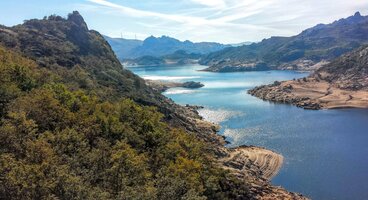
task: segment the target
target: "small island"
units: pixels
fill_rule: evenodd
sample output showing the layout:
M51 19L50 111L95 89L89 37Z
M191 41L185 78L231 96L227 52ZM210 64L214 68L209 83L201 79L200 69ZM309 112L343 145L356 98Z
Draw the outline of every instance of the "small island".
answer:
M156 80L146 80L146 84L151 87L155 90L160 92L164 92L169 89L171 88L182 87L182 88L195 89L200 88L204 86L205 85L199 82L190 81L181 83L182 82L172 82Z

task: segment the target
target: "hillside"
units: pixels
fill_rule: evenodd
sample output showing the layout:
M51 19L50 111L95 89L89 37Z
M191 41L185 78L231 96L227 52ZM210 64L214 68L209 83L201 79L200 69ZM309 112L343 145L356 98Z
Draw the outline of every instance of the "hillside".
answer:
M128 70L124 69L115 55L110 46L98 32L89 30L83 19L78 13L73 13L66 19L59 16L53 16L40 20L27 20L24 24L12 27L4 27L0 28L0 43L7 47L21 52L26 56L35 60L41 66L50 69L56 74L63 78L62 82L70 85L72 89L77 88L81 88L91 93L95 93L102 98L116 99L123 98L130 98L143 105L156 106L172 124L179 126L186 127L185 125L194 124L187 119L189 115L194 118L198 118L198 115L179 106L162 95L154 91L145 84L144 80L135 75Z
M36 19L28 20L23 24L12 27L0 26L0 195L0 199L248 199L274 198L303 199L301 195L291 193L269 184L270 178L280 170L282 157L275 153L267 150L244 147L229 149L224 147L224 139L216 134L216 125L203 121L193 107L184 107L177 105L145 84L144 80L124 69L114 54L110 46L98 32L89 30L81 15L75 11L66 18L53 15L40 20Z
M336 59L330 63L322 67L308 77L306 78L290 81L279 82L266 86L261 86L249 91L249 93L262 99L278 102L289 103L305 108L312 109L335 108L355 107L360 108L368 108L368 46L364 46L355 51L346 54Z
M208 42L194 43L190 41L180 41L176 39L167 36L157 37L152 36L147 38L143 41L141 45L131 48L132 46L127 43L133 41L129 40L123 40L108 38L106 38L110 44L120 60L127 59L133 59L145 56L161 57L167 55L172 54L177 51L181 50L185 51L189 53L202 54L206 54L217 51L221 50L229 46L217 43Z
M75 91L68 89L68 85L60 82L60 77L49 70L38 66L35 62L13 51L0 47L0 112L0 199L148 199L205 199L233 199L239 196L246 197L250 194L246 184L238 180L232 175L213 164L213 154L206 149L207 144L198 140L196 136L178 129L174 129L162 122L162 115L153 107L141 106L128 99L121 99L111 102L102 99L81 89ZM229 190L230 186L235 188Z
M279 69L308 70L313 70L341 55L354 49L364 44L368 43L368 16L361 16L358 11L356 14L345 19L341 19L330 24L320 24L304 31L298 35L290 37L272 37L261 42L252 44L247 46L228 48L218 52L212 53L202 59L200 63L206 65L210 66L207 71L221 72L234 71L251 71L256 70Z

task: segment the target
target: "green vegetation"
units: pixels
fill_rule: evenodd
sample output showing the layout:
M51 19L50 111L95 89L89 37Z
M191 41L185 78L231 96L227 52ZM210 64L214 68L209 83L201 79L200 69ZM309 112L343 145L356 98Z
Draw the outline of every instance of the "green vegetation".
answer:
M42 20L30 20L21 25L0 32L0 52L0 199L160 199L185 199L189 200L216 199L245 199L248 194L247 185L216 165L212 152L207 148L208 144L197 135L169 125L164 120L165 116L157 111L164 110L165 114L175 118L173 111L179 107L174 105L169 107L169 101L145 85L142 79L123 69L107 44L97 32L90 31L78 13L73 13L67 20L57 16L51 16Z
M12 27L0 27L0 45L18 52L31 59L39 66L52 72L58 79L60 83L67 84L72 91L82 89L89 95L95 95L104 100L114 101L124 98L128 98L142 105L157 107L159 112L164 113L164 118L172 124L179 125L184 128L191 124L186 119L187 111L159 93L146 86L144 80L124 68L116 57L110 46L98 32L89 30L81 15L77 12L73 12L66 19L59 16L50 16L43 19L36 19L26 20L23 24Z
M68 86L58 82L57 75L50 76L49 80L45 80L43 74L52 72L40 68L31 60L25 58L16 53L0 48L1 85L0 92L1 111L0 144L0 199L208 199L219 199L234 198L238 195L245 195L246 187L241 183L213 164L211 154L205 150L205 144L192 135L178 129L171 128L161 120L163 116L153 107L141 106L128 99L121 99L114 101L106 101L94 95L87 95L83 89L71 91ZM229 183L235 185L240 191L228 190Z

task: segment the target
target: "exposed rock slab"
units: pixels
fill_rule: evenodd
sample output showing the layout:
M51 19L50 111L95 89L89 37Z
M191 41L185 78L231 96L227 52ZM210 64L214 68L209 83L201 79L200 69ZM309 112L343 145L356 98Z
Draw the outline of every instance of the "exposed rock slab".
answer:
M234 149L230 149L229 156L221 159L220 161L223 163L224 167L229 169L240 175L237 176L242 176L246 173L251 172L251 174L257 174L257 176L264 180L269 181L277 174L281 167L283 163L283 156L272 151L263 148L250 146L242 146Z
M269 182L279 171L281 168L284 160L283 156L270 150L258 147L250 146L242 146L237 148L229 149L224 149L222 157L219 158L219 164L225 169L229 170L240 179L251 180L250 191L252 194L253 199L293 199L291 200L308 199L300 194L289 192L281 187L272 186Z

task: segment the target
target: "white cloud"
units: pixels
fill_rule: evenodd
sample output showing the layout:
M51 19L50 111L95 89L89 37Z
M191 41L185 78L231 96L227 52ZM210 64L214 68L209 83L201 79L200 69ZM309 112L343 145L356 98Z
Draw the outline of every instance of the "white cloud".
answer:
M152 7L143 7L138 3L128 3L128 0L124 5L111 2L113 0L88 0L90 6L94 6L97 8L87 10L90 12L104 12L108 11L114 14L114 17L125 19L136 22L124 28L127 32L137 32L138 35L154 35L158 36L162 34L176 37L183 40L189 39L195 41L207 41L211 40L226 43L233 43L247 41L257 41L272 36L288 36L296 34L304 29L319 23L328 23L340 18L349 16L358 10L366 12L368 8L368 0L356 0L349 2L345 0L310 0L306 1L294 0L182 0L172 1L172 3L163 0L151 0L149 2ZM162 7L158 6L154 7L155 3L161 6L164 1L166 6ZM141 4L149 0L142 0Z
M210 7L220 8L226 6L226 3L222 0L191 0L192 2L203 5Z

